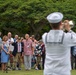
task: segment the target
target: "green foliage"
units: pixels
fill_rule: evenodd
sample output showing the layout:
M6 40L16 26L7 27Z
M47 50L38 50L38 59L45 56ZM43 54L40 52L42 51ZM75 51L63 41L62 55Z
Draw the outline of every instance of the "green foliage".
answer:
M0 31L1 31L5 34L9 31L10 31L14 34L19 34L21 36L25 34L25 33L34 34L37 36L37 35L41 36L45 31L49 31L50 29L49 25L48 27L49 24L46 19L46 16L51 13L53 12L57 12L58 11L63 13L64 15L64 19L67 19L76 21L76 16L75 18L76 12L76 1L74 0L0 0ZM74 29L76 32L75 28Z

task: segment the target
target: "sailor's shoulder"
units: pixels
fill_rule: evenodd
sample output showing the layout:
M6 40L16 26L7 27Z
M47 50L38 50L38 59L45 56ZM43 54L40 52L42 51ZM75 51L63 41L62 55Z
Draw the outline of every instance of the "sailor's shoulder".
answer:
M46 32L41 36L44 37L49 33Z

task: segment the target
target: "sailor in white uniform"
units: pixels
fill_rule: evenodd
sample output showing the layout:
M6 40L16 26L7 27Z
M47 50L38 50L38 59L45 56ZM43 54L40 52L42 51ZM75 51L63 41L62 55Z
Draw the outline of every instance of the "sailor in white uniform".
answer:
M53 12L55 13L51 13L51 14L47 16L47 20L48 20L52 28L53 29L48 32L49 33L44 33L42 37L44 44L45 44L46 52L45 64L44 69L44 75L71 75L70 70L71 70L70 57L70 47L76 44L76 35L71 29L70 25L68 23L65 25L65 29L69 32L65 33L62 29L61 31L62 25L63 14L59 12Z

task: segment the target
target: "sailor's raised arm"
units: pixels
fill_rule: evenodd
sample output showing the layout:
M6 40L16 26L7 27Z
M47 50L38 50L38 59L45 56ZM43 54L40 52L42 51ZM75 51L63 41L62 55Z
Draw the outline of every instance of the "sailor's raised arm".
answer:
M65 40L69 42L67 43L73 46L76 45L76 33L75 32L71 30L71 26L69 25L69 21L67 20L65 21L64 22L64 27L67 32L66 34L67 40Z

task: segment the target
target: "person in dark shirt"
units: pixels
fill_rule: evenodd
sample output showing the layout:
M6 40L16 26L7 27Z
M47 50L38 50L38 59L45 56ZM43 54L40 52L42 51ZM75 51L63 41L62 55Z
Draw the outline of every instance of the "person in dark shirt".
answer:
M21 70L21 57L23 50L23 46L24 46L23 42L22 42L20 37L18 37L17 42L15 42L12 44L14 47L13 53L12 53L14 57L14 69ZM18 64L20 65L15 65Z
M42 46L41 44L42 50L42 69L44 69L45 57L45 46L43 42L42 41Z

